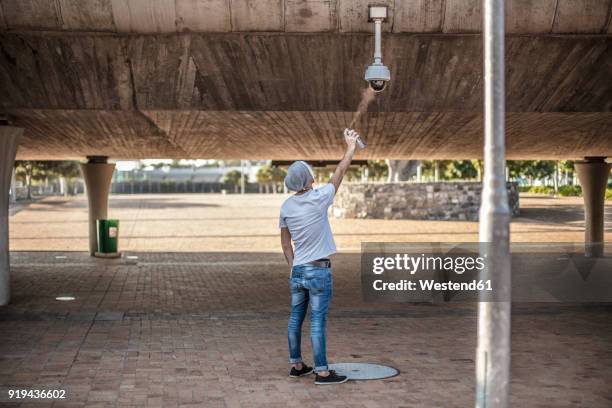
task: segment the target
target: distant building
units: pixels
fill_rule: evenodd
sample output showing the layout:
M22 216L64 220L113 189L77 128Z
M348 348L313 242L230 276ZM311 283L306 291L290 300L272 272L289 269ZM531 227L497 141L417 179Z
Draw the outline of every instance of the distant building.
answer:
M182 182L205 183L223 183L225 179L226 174L234 170L241 171L241 166L209 167L198 167L176 168L167 166L160 168L136 169L128 171L115 171L113 182L138 181L147 181L156 182L169 181ZM256 182L256 174L261 165L255 165L247 164L244 168L246 174L249 182Z

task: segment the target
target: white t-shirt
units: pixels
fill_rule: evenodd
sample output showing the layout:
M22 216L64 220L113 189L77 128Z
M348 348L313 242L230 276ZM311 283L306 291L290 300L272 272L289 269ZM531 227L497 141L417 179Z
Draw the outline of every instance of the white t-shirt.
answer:
M312 189L300 195L292 195L281 205L279 224L281 228L288 228L295 246L293 265L299 265L327 257L336 252L336 248L328 218L327 210L332 203L335 193L335 188L333 184L329 183L317 189Z

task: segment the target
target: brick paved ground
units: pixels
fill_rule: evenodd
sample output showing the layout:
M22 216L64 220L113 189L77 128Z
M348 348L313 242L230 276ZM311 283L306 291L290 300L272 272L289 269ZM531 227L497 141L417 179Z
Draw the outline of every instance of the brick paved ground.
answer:
M345 253L336 256L334 272L335 291L329 323L329 354L332 362L375 362L395 366L402 375L382 381L354 382L335 387L314 387L311 379L289 380L286 376L287 269L277 248L276 230L263 225L275 221L273 199L257 205L245 213L240 201L218 196L194 210L194 197L176 199L174 217L186 219L173 227L155 220L165 205L162 201L144 204L142 197L123 211L120 218L138 217L125 244L146 248L146 238L135 238L142 233L163 232L170 236L183 235L179 249L208 250L194 253L127 252L138 260L93 260L81 252L12 252L13 304L0 309L0 386L63 388L69 397L53 406L120 406L289 407L293 406L410 407L473 407L476 318L474 305L364 305L359 296L359 260L357 254ZM516 305L513 317L512 405L516 407L610 407L612 403L612 306ZM84 213L80 200L57 204L37 203L11 216L12 237L36 236L36 224L42 236L51 231L58 238L72 229L77 238L12 241L13 248L20 245L85 244L84 238L79 238ZM335 230L347 232L338 239L348 251L361 234L385 232L383 237L439 239L437 234L474 237L474 223L389 223L367 222L335 223ZM514 225L515 237L553 236L570 241L581 235L579 216L571 202L555 207L545 201ZM235 250L236 242L250 243L251 254ZM75 295L76 301L62 303L54 299L60 295ZM188 222L190 216L204 218L209 210L216 219ZM151 249L173 240L152 239ZM251 234L250 239L210 236L231 235ZM305 358L312 358L306 332ZM52 404L37 402L20 406L42 407ZM243 221L228 221L230 213ZM422 235L410 235L415 227ZM115 201L136 199L122 196Z

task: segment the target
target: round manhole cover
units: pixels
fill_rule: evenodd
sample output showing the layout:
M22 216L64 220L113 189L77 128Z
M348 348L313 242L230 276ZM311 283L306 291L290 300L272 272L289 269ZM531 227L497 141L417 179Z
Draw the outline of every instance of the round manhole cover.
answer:
M335 370L337 374L347 376L349 380L369 380L389 378L399 374L399 370L392 367L377 364L365 363L338 363L334 364L330 364L328 369Z

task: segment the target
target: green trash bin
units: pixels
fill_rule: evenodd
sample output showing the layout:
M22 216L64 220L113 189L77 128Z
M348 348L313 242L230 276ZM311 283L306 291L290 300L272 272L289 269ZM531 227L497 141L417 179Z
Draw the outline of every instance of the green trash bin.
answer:
M98 251L101 254L113 254L118 252L119 224L119 220L109 219L105 220L100 218L97 222Z

